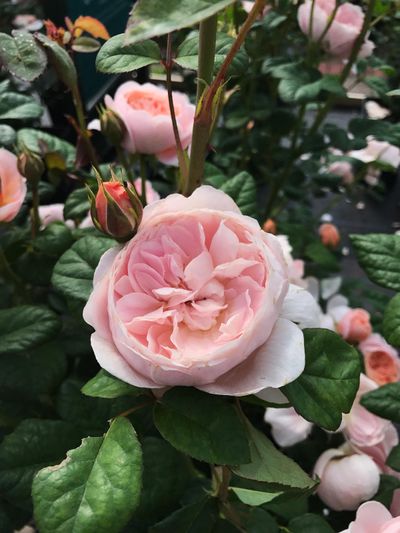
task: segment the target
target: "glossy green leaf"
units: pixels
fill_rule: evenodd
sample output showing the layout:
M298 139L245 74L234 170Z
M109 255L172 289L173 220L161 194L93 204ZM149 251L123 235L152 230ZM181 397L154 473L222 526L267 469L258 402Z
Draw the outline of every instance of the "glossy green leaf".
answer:
M98 373L96 376L86 383L82 389L83 394L93 397L106 398L111 399L127 395L139 395L146 391L144 389L140 389L122 381L102 369Z
M259 507L251 509L246 522L246 533L280 533L280 529L277 523L272 516L265 510Z
M73 61L67 51L55 41L40 33L36 33L35 36L43 47L46 53L50 63L51 63L56 71L59 78L70 90L77 86L77 72Z
M367 393L361 397L361 404L372 413L380 417L391 420L393 422L400 423L400 382L390 383L382 386L377 389Z
M318 515L310 513L297 517L291 520L289 524L289 529L291 533L334 533L334 531L325 519Z
M11 36L4 33L0 33L0 61L9 72L18 78L30 82L37 78L44 72L47 62L46 55L43 51L37 44L31 33L23 30L14 30Z
M36 476L33 483L32 492L36 522L41 533L108 533L121 530L128 521L138 504L140 496L142 472L142 452L135 432L129 421L124 418L118 418L113 421L105 437L89 437L83 440L81 446L68 452L65 460L56 467L44 468Z
M236 0L167 0L138 0L134 5L128 23L126 34L126 40L127 44L133 44L157 36L161 36L176 30L194 25L207 18L217 13L234 2Z
M73 191L68 197L65 203L63 212L65 220L72 219L70 220L82 219L86 217L89 213L90 205L86 188L78 188Z
M397 347L400 347L400 294L396 294L390 301L385 311L383 321L383 332L386 339L389 343Z
M209 498L205 498L198 502L185 506L151 528L148 533L170 533L174 532L185 533L213 533L218 517L218 509L216 500Z
M304 372L293 382L282 388L283 392L288 398L298 413L306 419L328 430L336 430L340 425L343 413L349 413L358 389L361 366L359 355L355 349L344 341L340 336L331 331L323 329L306 329L303 331L305 342L306 364Z
M75 149L73 145L66 141L43 131L30 128L23 128L18 131L17 136L17 142L20 149L22 149L24 145L30 150L37 153L51 153L55 152L63 156L67 166L73 166L75 159Z
M7 92L0 94L0 120L11 119L25 120L38 118L42 115L43 109L42 107L33 97L22 94L10 92Z
M115 241L106 238L89 236L83 238L78 241L68 250L61 256L54 269L52 279L53 286L66 296L80 300L88 301L87 300L92 290L94 272L103 253L115 244Z
M240 209L243 214L255 217L257 216L257 188L254 178L247 172L243 171L231 178L227 178L222 174L217 175L207 178L207 183L223 191L230 196L231 196Z
M386 464L393 469L397 471L400 471L400 445L397 445L391 450L387 459L386 460Z
M125 34L120 34L113 37L104 43L97 56L96 61L96 67L100 72L109 73L114 73L129 72L161 61L161 55L159 47L155 42L150 40L139 43L128 45L125 42Z
M166 393L155 407L154 414L154 421L162 436L177 449L199 460L217 464L239 464L248 462L250 458L249 446L245 427L235 407L225 398L210 395L192 388L174 388ZM230 446L225 446L228 441Z
M240 477L250 480L262 482L270 485L273 490L288 489L295 489L303 491L308 491L314 487L316 482L309 477L294 461L276 449L270 440L263 434L248 424L248 430L250 438L251 461L245 464L232 468L233 472Z
M370 279L377 284L390 289L400 291L400 235L390 234L368 234L366 235L351 235L351 239L357 255L358 260Z
M7 309L0 309L0 354L23 352L53 338L60 331L60 322L58 316L48 308L44 307L23 305Z
M14 144L16 139L16 132L11 126L4 124L0 124L0 146L9 146Z
M54 464L61 460L69 448L78 445L81 437L80 432L72 425L63 421L26 419L13 432L6 436L0 446L0 492L7 494L8 499L17 505L26 508L30 508L30 497L32 480L37 471L45 466Z
M271 501L283 493L284 492L264 492L256 490L249 489L237 487L229 487L232 491L238 498L241 502L247 505L252 506L258 506L262 505Z

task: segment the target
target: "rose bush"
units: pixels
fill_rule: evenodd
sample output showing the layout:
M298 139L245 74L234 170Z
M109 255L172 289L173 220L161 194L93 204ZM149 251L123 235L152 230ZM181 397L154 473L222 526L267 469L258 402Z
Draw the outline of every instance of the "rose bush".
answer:
M26 186L25 179L18 170L17 165L17 159L15 155L4 148L0 148L0 222L9 222L15 218L18 213L25 198L27 189Z

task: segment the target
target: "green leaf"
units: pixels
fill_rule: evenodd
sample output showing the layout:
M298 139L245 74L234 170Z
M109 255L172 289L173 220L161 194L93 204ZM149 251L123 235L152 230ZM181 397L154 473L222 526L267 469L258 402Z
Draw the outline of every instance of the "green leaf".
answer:
M78 188L71 193L68 197L65 203L63 213L65 221L69 219L73 220L85 218L89 214L90 205L87 192L85 188Z
M161 54L158 44L150 40L134 44L126 45L125 40L125 34L118 34L105 42L96 57L96 67L100 72L109 73L114 73L129 72L161 61Z
M170 533L174 532L178 533L213 533L218 517L218 509L216 500L210 498L206 498L199 502L196 502L180 509L162 521L150 528L149 533Z
M400 488L400 480L396 477L389 475L381 474L380 479L380 483L378 491L374 496L374 500L380 502L388 508L390 508L393 497L394 491Z
M126 44L133 44L157 36L161 36L176 30L191 26L217 13L226 7L234 3L235 0L167 0L138 0L134 5L128 23L126 34Z
M199 460L217 464L239 464L249 462L250 454L246 430L236 409L227 399L210 395L192 388L174 388L166 393L155 407L154 414L154 420L157 428L165 439L177 449ZM230 446L225 446L228 441Z
M100 370L96 376L86 383L82 389L82 393L88 396L112 399L127 395L139 395L146 391L143 389L137 388L118 379L102 369Z
M358 118L350 120L349 127L349 132L355 136L364 139L370 135L374 136L377 140L385 141L397 145L400 143L400 125L381 120Z
M18 131L17 136L17 142L20 150L25 146L30 150L37 153L51 153L55 152L63 156L67 166L73 166L75 159L75 147L66 141L43 131L30 128L23 128Z
M40 33L35 33L36 38L44 48L50 63L51 63L56 71L59 78L68 88L73 89L77 86L77 72L73 61L67 51L55 41L52 40Z
M0 124L0 146L9 146L14 144L16 139L16 132L11 126L4 124Z
M250 438L251 461L245 464L232 468L233 472L240 477L246 479L265 483L271 486L272 490L278 490L282 488L289 489L295 489L303 491L307 491L311 489L315 486L316 482L309 477L294 461L276 449L270 440L263 434L248 424L248 430Z
M108 533L121 530L128 521L139 502L142 476L142 454L136 434L129 421L124 418L118 418L113 421L105 437L89 437L83 440L81 446L68 452L65 460L57 466L42 469L34 479L32 490L36 522L41 533L59 533L63 532L76 533Z
M400 382L390 383L382 386L377 389L367 393L361 397L361 404L369 411L382 418L388 419L396 423L400 423Z
M206 180L208 184L220 189L233 198L236 203L244 215L257 216L257 188L254 178L247 172L243 171L231 178L227 178L222 174L210 177Z
M265 510L261 508L253 508L250 513L247 520L246 525L246 533L278 533L281 531L277 523L271 515Z
M32 97L22 94L10 92L7 92L0 94L0 120L13 119L23 120L39 118L42 114L43 110L42 106L37 103Z
M384 287L400 291L400 235L390 234L368 234L366 235L350 235L352 243L356 251L357 257L359 262L366 272L369 278L374 282Z
M400 445L398 445L391 449L389 456L386 461L386 465L397 471L400 471Z
M400 294L396 294L390 301L384 313L383 322L383 332L386 339L389 343L397 347L400 347Z
M299 414L306 419L326 429L334 431L339 427L342 419L342 413L349 413L359 386L359 378L361 370L360 358L356 350L335 333L324 329L304 329L304 334L306 358L306 364L304 372L293 382L283 387L282 390Z
M26 508L30 508L30 497L32 480L37 471L42 468L60 461L70 447L76 446L80 441L80 433L73 425L61 421L26 419L12 433L6 436L0 446L0 491L7 495L7 499L19 506Z
M235 487L229 487L235 494L241 502L247 505L252 506L258 506L262 505L271 501L275 498L284 492L263 492L255 490L243 488Z
M0 310L0 354L13 353L21 352L34 347L54 337L59 332L60 326L60 322L58 316L49 309L44 307L23 305L7 309Z
M199 40L199 33L197 32L191 32L178 48L176 57L174 61L183 68L188 69L197 70L198 66ZM221 33L217 33L216 42L216 47L214 61L214 74L218 71L221 66L235 39L227 34ZM246 70L248 65L248 57L243 47L235 56L228 71L229 76L235 76L243 74Z
M75 38L71 47L75 51L81 53L90 53L98 51L101 46L100 41L91 37L85 36L80 36L82 37Z
M30 82L40 76L45 70L47 61L46 56L42 49L37 45L35 40L31 33L21 30L14 30L11 36L4 33L0 33L0 61L9 72L18 78Z
M61 256L54 269L52 279L53 286L67 297L74 298L80 300L87 301L92 289L92 283L94 272L103 253L116 243L111 239L88 236L83 238L78 241L68 250Z
M322 267L336 272L339 268L338 261L334 254L329 250L320 242L314 242L309 244L308 244L305 250L305 256L310 259L318 265Z
M289 524L289 529L291 533L335 533L331 526L327 523L325 519L318 515L310 513L297 517L291 520Z

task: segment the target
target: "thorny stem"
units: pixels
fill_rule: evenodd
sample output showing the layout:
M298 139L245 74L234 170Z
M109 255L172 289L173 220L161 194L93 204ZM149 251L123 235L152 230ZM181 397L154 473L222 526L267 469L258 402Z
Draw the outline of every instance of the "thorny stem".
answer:
M265 6L266 0L256 0L252 9L248 15L217 74L210 86L202 93L202 98L197 107L193 128L192 143L189 171L188 187L184 194L189 195L201 184L203 177L206 152L214 117L213 114L213 109L216 103L215 98L225 82L228 70L236 54L242 45L252 25ZM200 26L200 32L205 21Z
M182 184L186 184L188 179L188 167L187 160L181 141L179 133L173 99L172 86L172 68L173 64L172 55L172 34L170 33L167 38L167 43L166 58L164 65L166 72L166 80L168 99L169 107L173 130L177 152L177 154L180 172L180 181ZM185 188L181 186L180 188Z

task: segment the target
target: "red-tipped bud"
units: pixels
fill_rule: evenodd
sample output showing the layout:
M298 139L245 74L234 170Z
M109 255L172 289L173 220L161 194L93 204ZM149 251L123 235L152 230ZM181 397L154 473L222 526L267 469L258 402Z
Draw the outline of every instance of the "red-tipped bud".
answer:
M96 197L90 192L91 202L91 215L96 228L108 235L121 242L125 242L134 236L142 219L143 208L141 203L134 188L131 184L125 184L118 180L113 173L111 180L104 183L98 175L99 188Z
M319 235L322 243L327 247L331 248L335 248L339 245L340 241L340 234L338 228L334 225L330 223L323 223L319 228Z
M104 136L108 139L111 144L115 146L119 146L124 138L126 132L126 128L122 120L119 115L109 108L104 108L106 109L101 110L100 116L100 120L101 130Z

